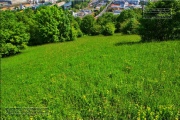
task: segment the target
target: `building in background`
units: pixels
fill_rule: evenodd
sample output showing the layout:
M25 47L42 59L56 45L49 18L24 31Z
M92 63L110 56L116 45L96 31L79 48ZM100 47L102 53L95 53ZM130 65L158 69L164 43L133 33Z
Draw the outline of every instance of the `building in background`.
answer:
M140 0L128 0L126 1L130 4L138 5L140 2Z
M12 3L12 1L10 0L0 0L0 7L5 6L11 5Z
M27 3L34 4L43 3L47 2L56 3L57 0L0 0L0 5L2 6L11 5L15 5Z

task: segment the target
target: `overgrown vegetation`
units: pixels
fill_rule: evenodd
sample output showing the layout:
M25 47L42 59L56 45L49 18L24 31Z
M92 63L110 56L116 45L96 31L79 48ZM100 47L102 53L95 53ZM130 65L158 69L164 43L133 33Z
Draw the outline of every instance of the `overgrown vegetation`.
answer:
M127 35L115 34L112 36L85 36L77 40L72 42L48 44L34 47L28 47L23 53L16 56L1 59L1 102L2 110L12 107L15 108L19 107L23 109L25 107L47 107L48 109L47 114L42 114L42 110L32 115L29 112L27 115L17 114L8 114L8 111L2 111L1 119L46 119L51 120L70 119L109 119L138 120L136 119L160 120L164 119L169 120L173 120L180 119L180 105L179 101L180 85L180 48L180 41L175 41L144 43L138 42L141 40L140 36L134 35Z

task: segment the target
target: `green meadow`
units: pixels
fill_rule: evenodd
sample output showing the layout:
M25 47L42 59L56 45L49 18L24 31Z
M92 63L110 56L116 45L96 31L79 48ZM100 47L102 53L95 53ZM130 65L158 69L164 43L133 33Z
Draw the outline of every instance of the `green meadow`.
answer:
M116 34L113 36L85 36L76 40L71 42L55 43L32 47L29 47L18 55L1 59L1 95L2 119L17 120L21 119L34 120L38 119L53 120L81 120L79 119L88 120L112 120L116 119L121 120L146 120L176 120L180 119L180 41L176 40L172 41L157 42L141 43L139 35L126 35ZM49 110L42 114L32 114L23 115L11 114L6 111L6 108L32 108L30 107L42 108L47 107Z

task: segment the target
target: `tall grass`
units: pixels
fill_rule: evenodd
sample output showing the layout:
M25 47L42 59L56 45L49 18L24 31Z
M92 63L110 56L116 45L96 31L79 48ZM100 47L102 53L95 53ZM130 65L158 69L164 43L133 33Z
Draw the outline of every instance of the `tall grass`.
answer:
M180 64L180 42L178 41L159 42L147 43L140 43L140 37L136 35L131 35L125 36L118 34L111 36L98 36L92 37L86 36L72 42L50 44L34 47L30 47L21 54L11 57L1 59L1 65L2 71L1 75L2 79L1 83L2 95L2 108L17 107L48 107L48 114L44 115L40 114L34 115L20 116L24 119L52 119L56 120L61 119L141 119L180 119ZM16 115L12 116L12 115L4 112L2 118L12 119L10 118L21 117Z

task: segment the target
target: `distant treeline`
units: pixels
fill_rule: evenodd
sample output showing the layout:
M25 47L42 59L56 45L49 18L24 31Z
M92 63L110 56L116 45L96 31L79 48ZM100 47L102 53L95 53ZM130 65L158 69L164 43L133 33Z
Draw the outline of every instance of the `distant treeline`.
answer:
M143 41L152 41L156 40L160 41L165 40L180 39L180 2L175 0L170 1L161 1L153 3L150 3L146 6L146 10L150 10L148 12L153 14L147 14L148 19L145 19L141 9L134 9L126 10L122 11L120 15L114 15L111 13L106 13L96 19L92 15L88 15L82 18L76 17L75 19L72 15L71 12L63 10L57 6L43 6L35 10L30 9L26 9L22 11L0 11L0 22L1 20L0 29L0 34L1 56L8 56L19 53L21 49L24 49L28 44L29 46L57 42L72 41L81 36L86 35L97 35L101 34L106 35L112 35L116 32L120 32L124 34L139 34ZM159 11L155 14L151 11L156 8L170 8L170 15L167 13L165 14Z

